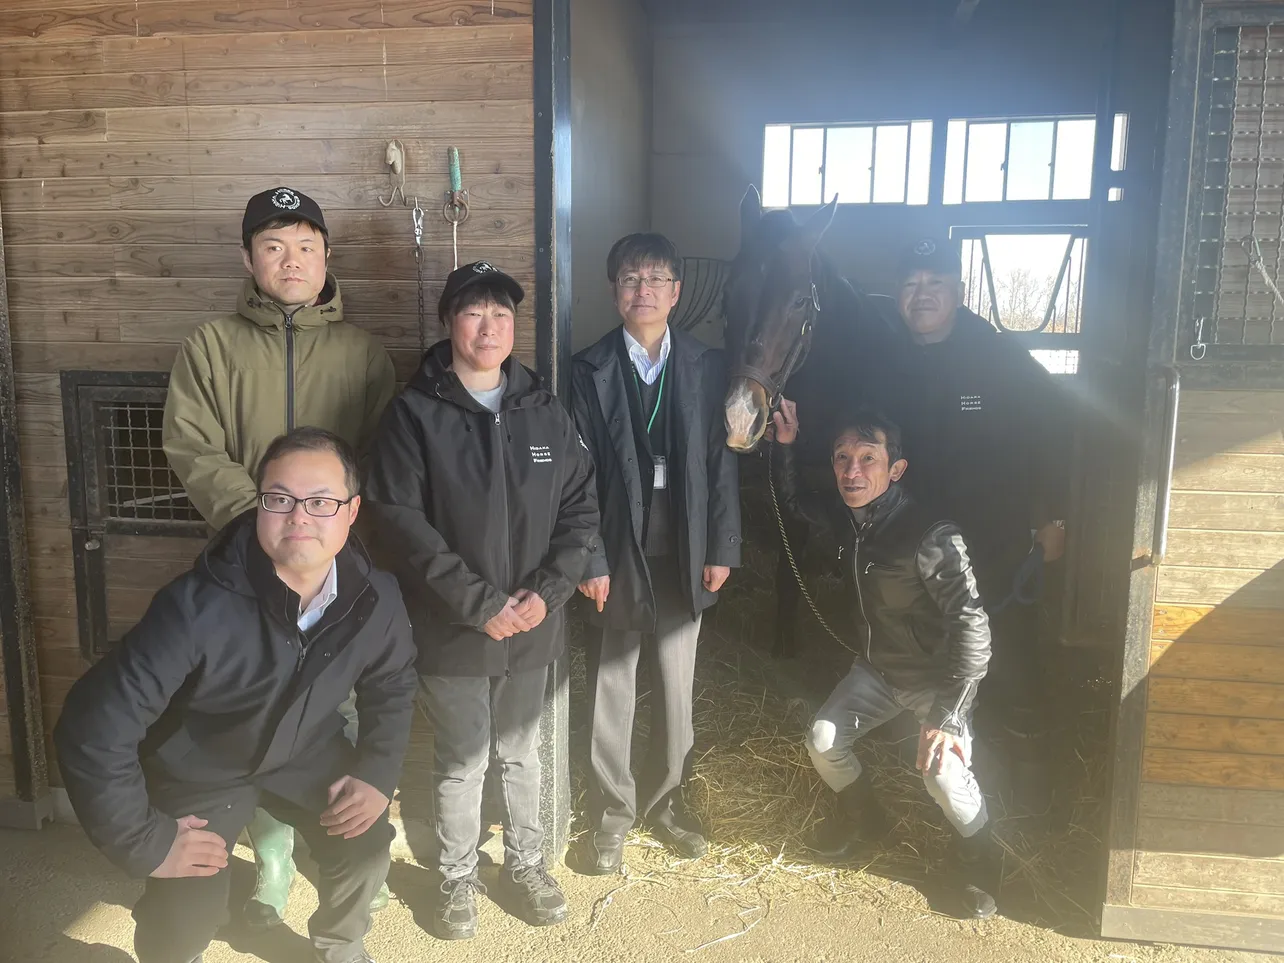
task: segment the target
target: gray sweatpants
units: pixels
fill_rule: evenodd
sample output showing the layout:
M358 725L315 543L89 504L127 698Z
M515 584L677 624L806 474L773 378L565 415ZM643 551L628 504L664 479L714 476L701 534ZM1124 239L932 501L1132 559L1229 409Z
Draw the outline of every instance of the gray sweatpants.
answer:
M867 663L858 658L846 677L840 681L817 714L806 737L806 744L815 768L829 787L837 792L855 782L863 769L853 750L855 743L867 733L907 711L912 712L921 724L933 707L937 694L934 690L908 691L895 689ZM968 838L984 827L988 818L984 797L971 769L972 733L970 717L966 722L963 740L965 761L952 752L944 753L938 772L923 771L923 778L928 791L960 834Z

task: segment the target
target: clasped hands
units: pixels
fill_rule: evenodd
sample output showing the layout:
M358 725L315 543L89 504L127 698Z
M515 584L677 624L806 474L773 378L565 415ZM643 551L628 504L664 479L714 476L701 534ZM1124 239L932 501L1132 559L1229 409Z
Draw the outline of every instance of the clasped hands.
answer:
M547 606L541 596L529 589L521 589L514 595L509 597L503 609L486 623L483 629L493 640L500 641L537 627L547 615Z

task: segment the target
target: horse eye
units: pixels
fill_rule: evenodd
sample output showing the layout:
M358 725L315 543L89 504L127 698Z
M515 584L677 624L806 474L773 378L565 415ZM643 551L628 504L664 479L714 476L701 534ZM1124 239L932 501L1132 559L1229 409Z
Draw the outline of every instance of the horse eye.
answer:
M795 300L794 305L795 308L804 308L810 299L807 295L801 295Z

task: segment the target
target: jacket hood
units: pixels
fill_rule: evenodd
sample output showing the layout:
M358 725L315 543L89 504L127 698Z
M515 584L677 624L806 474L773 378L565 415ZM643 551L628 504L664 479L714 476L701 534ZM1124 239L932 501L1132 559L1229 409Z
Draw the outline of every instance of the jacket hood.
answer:
M430 347L425 354L419 368L407 384L407 390L415 390L431 397L442 399L471 410L482 410L450 368L453 360L452 344L448 339L443 339ZM500 410L553 403L555 397L543 387L539 377L510 355L500 367L507 379Z
M297 309L292 317L294 328L313 328L344 320L342 300L338 282L332 274L327 273L325 283L316 304ZM237 313L261 327L283 329L286 316L285 308L260 293L253 278L247 278L243 285L238 301Z

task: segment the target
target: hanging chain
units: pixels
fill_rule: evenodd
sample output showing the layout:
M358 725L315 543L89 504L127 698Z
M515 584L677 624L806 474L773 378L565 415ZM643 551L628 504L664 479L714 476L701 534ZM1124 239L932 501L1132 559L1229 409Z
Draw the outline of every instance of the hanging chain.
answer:
M423 261L423 222L425 211L420 207L416 196L412 214L414 235L417 278L417 290L418 330L421 355L425 353L427 348L426 312Z
M774 479L774 464L775 444L771 443L768 453L768 481L772 505L786 557L799 589L814 617L834 641L858 657L862 656L861 652L847 643L832 629L819 610L804 582L794 556L780 509Z

